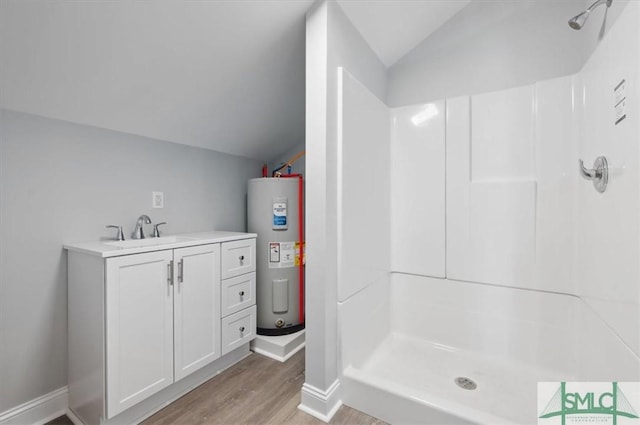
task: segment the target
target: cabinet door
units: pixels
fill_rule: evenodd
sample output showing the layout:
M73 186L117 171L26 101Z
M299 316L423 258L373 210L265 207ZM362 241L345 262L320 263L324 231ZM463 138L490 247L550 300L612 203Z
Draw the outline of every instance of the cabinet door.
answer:
M174 257L175 265L174 269L175 347L175 380L180 379L220 357L220 244L210 244L174 250Z
M106 259L106 376L107 398L107 418L111 418L171 384L173 380L173 293L170 270L172 251L168 250L112 258Z

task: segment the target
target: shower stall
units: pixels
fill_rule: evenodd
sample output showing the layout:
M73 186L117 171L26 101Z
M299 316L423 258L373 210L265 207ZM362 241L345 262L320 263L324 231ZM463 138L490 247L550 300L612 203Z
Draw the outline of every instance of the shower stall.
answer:
M462 424L533 424L550 412L544 388L560 388L560 382L617 382L629 418L640 413L640 367L640 109L640 3L630 1L579 73L497 91L449 98L422 104L390 108L350 72L348 64L333 69L331 56L327 73L337 72L335 88L328 84L328 101L336 104L335 138L335 177L326 176L335 179L337 378L340 402L391 423ZM603 188L584 178L601 179L605 164L609 183ZM313 259L313 237L309 237L309 267ZM591 166L599 156L607 159L600 168ZM310 185L314 174L308 167Z

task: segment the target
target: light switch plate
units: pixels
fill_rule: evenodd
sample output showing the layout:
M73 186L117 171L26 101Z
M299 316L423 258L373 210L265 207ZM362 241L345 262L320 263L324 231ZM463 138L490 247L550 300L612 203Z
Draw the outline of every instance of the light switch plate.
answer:
M164 197L163 192L158 192L154 191L153 193L152 191L152 208L163 208L164 204Z

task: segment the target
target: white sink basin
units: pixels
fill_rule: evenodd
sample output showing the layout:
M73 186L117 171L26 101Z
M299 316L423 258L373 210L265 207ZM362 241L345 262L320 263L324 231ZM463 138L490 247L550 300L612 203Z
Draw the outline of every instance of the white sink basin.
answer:
M138 239L134 239L122 241L105 242L106 245L112 246L120 248L132 248L153 246L176 243L193 240L192 238L171 236L163 236L165 237L152 238Z

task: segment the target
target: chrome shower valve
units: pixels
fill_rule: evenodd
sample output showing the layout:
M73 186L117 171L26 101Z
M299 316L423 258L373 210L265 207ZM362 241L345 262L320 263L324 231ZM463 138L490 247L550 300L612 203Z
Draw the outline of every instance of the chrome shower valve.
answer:
M601 193L605 192L608 182L608 160L603 156L599 156L595 161L592 169L588 169L584 167L584 163L582 159L579 159L579 169L581 176L587 180L591 180L596 190Z

